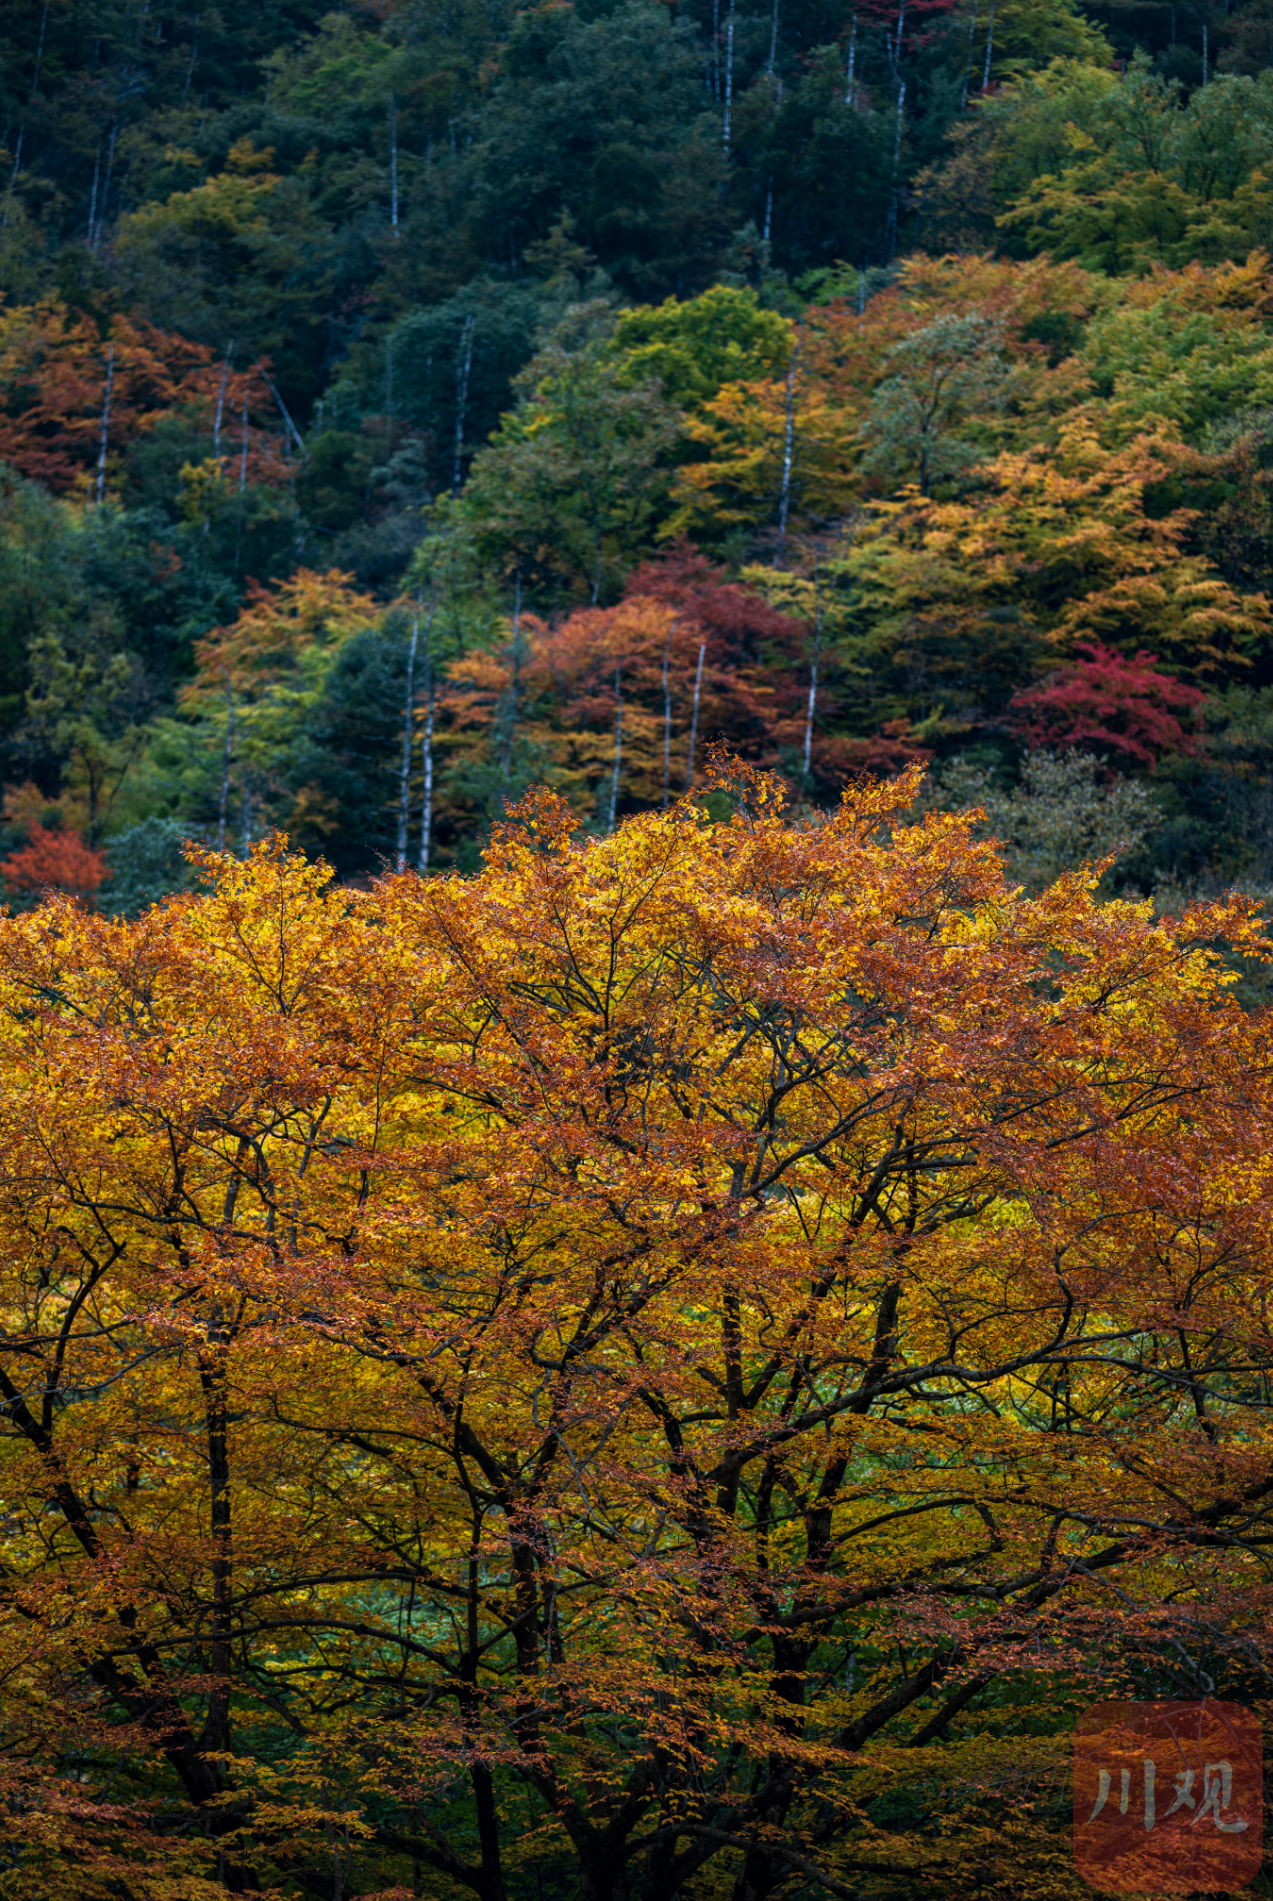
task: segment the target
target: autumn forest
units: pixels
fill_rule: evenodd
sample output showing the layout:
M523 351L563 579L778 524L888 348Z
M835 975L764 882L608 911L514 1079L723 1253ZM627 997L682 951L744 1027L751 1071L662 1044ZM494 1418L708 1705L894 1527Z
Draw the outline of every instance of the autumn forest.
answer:
M1175 1820L1147 1806L1129 1874L1070 1767L1075 1722L1100 1698L1273 1710L1273 2L1269 0L0 0L0 1901L212 1901L223 1895L441 1901L1079 1901L1081 1827L1117 1893L1216 1892L1205 1855L1255 1827L1234 1893L1261 1897L1259 1790L1178 1779Z

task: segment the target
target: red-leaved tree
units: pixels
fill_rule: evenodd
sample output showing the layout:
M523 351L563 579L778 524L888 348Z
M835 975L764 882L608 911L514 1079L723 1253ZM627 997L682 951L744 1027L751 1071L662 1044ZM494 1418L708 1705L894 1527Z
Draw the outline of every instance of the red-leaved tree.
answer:
M1131 658L1097 642L1078 646L1078 652L1086 656L1058 666L1040 685L1017 693L1011 702L1014 724L1033 746L1083 746L1116 755L1152 769L1163 755L1195 751L1199 737L1187 727L1195 726L1206 695L1173 675L1158 670L1157 656L1141 649Z
M28 843L0 862L0 873L8 890L23 893L38 893L50 890L68 893L92 908L96 892L110 875L110 867L104 855L86 844L77 832L52 830L38 823L32 823Z

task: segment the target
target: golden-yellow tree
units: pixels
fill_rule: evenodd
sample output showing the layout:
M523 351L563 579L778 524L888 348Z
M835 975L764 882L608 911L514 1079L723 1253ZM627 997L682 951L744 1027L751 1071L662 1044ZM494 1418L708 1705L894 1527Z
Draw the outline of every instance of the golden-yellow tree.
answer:
M173 1897L260 1893L618 1897L813 1892L908 1897L919 1881L994 1896L1079 1893L1048 1812L1070 1717L1096 1690L1264 1696L1273 1497L1267 1412L1272 1106L1268 1020L1235 1004L1217 944L1261 952L1249 908L1237 900L1164 922L1138 904L1097 904L1086 876L1027 900L965 817L908 818L916 782L861 782L822 824L788 823L775 782L718 760L734 817L714 825L684 802L581 845L562 802L534 794L499 829L480 875L344 891L272 840L246 861L204 858L206 889L123 925L58 902L0 924L0 1690L7 1855L0 1895Z

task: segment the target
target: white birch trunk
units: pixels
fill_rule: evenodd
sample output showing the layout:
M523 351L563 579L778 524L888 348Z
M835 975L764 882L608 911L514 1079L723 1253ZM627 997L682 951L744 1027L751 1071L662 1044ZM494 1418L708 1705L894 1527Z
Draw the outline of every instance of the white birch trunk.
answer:
M850 43L848 55L845 102L847 107L852 108L855 102L855 65L858 19L856 13L852 21Z
M504 740L501 768L503 784L506 790L511 786L516 724L519 708L520 670L522 657L520 631L520 572L515 577L515 599L511 648L512 670L508 718Z
M822 603L820 582L815 581L816 603L815 643L812 660L804 743L803 771L806 782L810 779L812 743L815 716L822 631Z
M224 401L234 343L231 341L224 358L214 419L214 457L220 461L221 426L224 406Z
M428 696L423 741L423 786L420 847L417 868L422 876L428 873L430 862L434 767L433 749L435 700L435 679L426 641L426 663L428 682Z
M419 638L420 615L418 601L408 653L404 713L404 721L397 834L397 848L396 867L400 873L406 870L409 817L409 799L413 720L414 671Z
M396 101L391 98L390 107L390 184L391 206L391 227L396 237L398 233L399 217L398 172L398 150L396 116Z
M471 312L465 320L461 343L463 355L457 379L457 400L453 488L458 491L460 484L464 431L472 353L472 343L475 319Z
M183 92L183 99L188 95L196 63L199 25L200 15L195 13L190 57Z
M235 709L232 685L227 677L225 688L227 707L227 725L223 756L223 765L220 798L218 832L218 849L224 850L226 841L230 779L233 756L233 744L235 720Z
M87 233L87 242L91 251L95 251L95 228L100 166L101 143L99 139L96 151Z
M699 647L693 695L686 786L687 793L692 789L696 744L699 718L701 687L705 654L705 641Z
M110 415L112 395L114 346L112 341L108 350L105 392L101 426L96 491L96 501L99 506L103 503L107 460Z
M616 725L615 732L615 754L609 806L608 832L612 835L615 829L622 754L623 709L620 668L616 664L615 671Z
M670 686L670 661L672 641L677 623L675 616L669 626L662 663L662 683L664 707L664 744L662 809L667 811L670 801L671 744L672 732L672 698Z
M45 4L42 14L36 54L32 85L28 104L33 104L36 98L49 10L49 5Z
M801 346L801 333L798 329L787 381L784 452L780 497L777 561L780 566L784 555L789 508L794 448L795 380Z
M988 89L990 77L994 27L994 0L990 0L987 43L983 75L982 91L983 95ZM1205 27L1204 29L1204 80L1205 78Z
M964 113L966 109L970 79L974 40L978 14L978 0L974 0L970 23L965 71L962 87L960 113Z
M896 241L897 216L900 170L900 158L906 89L905 81L899 80L897 105L892 190L888 222L886 253L891 257L894 253Z
M730 0L728 16L726 47L723 140L725 159L729 158L731 138L732 74L735 15L734 0Z

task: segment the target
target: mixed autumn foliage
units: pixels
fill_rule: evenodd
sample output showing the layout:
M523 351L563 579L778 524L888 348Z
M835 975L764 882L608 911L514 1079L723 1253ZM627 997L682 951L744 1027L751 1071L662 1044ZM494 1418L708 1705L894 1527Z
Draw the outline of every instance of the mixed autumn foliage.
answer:
M1080 1893L1056 1810L1067 1718L1097 1691L1259 1697L1267 1665L1269 1024L1236 1003L1215 943L1266 954L1249 900L1202 907L1169 924L1074 877L1027 898L962 816L910 817L915 775L863 784L817 823L789 819L776 781L720 758L710 774L735 816L712 824L686 799L586 842L566 801L542 792L509 814L474 879L391 876L359 895L277 843L199 861L204 890L122 924L60 902L0 925L5 1281L3 1488L4 1827L28 1895L288 1893L767 1897L792 1889L909 1897L920 1883L992 1895Z
M218 1894L498 1901L910 1901L921 1890L1000 1901L1078 1901L1063 1801L1073 1719L1096 1696L1269 1702L1270 953L1262 920L1273 893L1273 107L1269 0L1110 7L1095 0L569 0L222 1L0 0L0 1896L17 1901L209 1901Z

